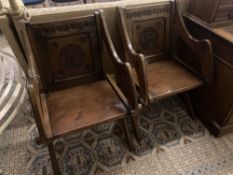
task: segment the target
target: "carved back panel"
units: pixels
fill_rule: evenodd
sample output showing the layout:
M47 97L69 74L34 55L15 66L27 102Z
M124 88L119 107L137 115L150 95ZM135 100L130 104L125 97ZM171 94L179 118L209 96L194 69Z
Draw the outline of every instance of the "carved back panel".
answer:
M171 23L172 7L170 3L159 3L155 4L150 4L146 6L145 5L141 6L127 7L125 9L125 14L126 26L128 30L128 33L134 48L136 52L144 54L147 59L151 60L170 51Z
M98 36L96 20L95 16L88 16L84 17L66 20L49 22L43 23L27 23L26 28L32 48L34 57L36 62L43 85L44 89L51 90L61 88L76 84L81 84L97 80L102 78L102 66L100 58Z

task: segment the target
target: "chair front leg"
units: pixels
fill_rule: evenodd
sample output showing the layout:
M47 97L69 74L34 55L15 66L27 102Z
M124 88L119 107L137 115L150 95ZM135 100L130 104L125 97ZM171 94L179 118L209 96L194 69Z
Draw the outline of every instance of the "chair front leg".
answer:
M49 141L48 146L48 148L49 152L52 165L53 169L54 175L61 175L61 174L58 163L56 156L55 149L54 151L54 146L52 141Z
M190 115L192 119L196 119L195 112L194 111L192 102L190 96L189 92L184 92L186 93L183 93L184 102L187 108L187 111L189 115Z
M138 121L139 115L139 111L138 113L134 112L133 111L130 115L131 119L132 119L133 127L136 138L139 144L140 143L143 141L142 135L141 135Z
M130 132L129 125L128 120L127 122L127 117L124 117L122 120L123 127L125 134L127 143L129 147L129 150L132 151L134 150L133 140Z

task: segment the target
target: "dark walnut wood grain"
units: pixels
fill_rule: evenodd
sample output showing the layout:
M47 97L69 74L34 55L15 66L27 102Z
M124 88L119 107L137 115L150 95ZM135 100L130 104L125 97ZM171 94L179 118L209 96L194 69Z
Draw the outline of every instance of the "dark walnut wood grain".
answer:
M127 116L127 110L116 95L109 83L105 80L84 85L73 87L63 90L52 92L47 95L48 113L49 111L52 132L54 137L66 134L70 132L75 131L78 129L83 129L91 126L97 123L101 123L120 118Z
M128 36L131 42L133 47L137 53L143 53L143 54L148 62L155 61L157 56L162 55L170 50L171 44L169 41L171 36L170 30L171 22L172 6L166 3L161 3L158 5L147 5L141 6L127 7L123 10L119 9L119 10L122 15L124 22L124 24L127 29Z
M59 21L55 21L46 23L35 23L37 24L30 23L26 24L26 28L31 46L33 50L35 59L43 86L47 90L54 90L59 89L77 84L83 84L97 80L101 78L102 74L102 66L100 56L98 40L98 34L96 26L96 19L91 16L85 16L87 17Z
M206 125L215 136L218 136L223 134L228 133L233 131L233 96L232 92L233 88L233 81L232 83L233 75L233 51L233 35L226 29L231 28L229 25L215 28L209 26L205 24L199 19L188 14L185 17L185 21L187 26L189 30L195 37L200 39L208 37L212 43L214 55L213 66L213 80L211 84L196 91L192 95L192 97L196 108L200 118ZM190 50L185 50L188 52Z
M199 18L205 22L206 22L207 25L214 26L224 25L228 23L232 23L233 21L233 1L231 0L190 0L189 3L189 10L188 8L189 13Z
M113 76L108 75L107 77L110 83L117 94L127 109L131 118L132 118L135 133L138 140L140 140L141 136L140 137L139 127L137 119L138 114L141 107L138 102L137 94L135 85L134 84L133 73L133 69L131 65L127 62L123 62L118 55L111 40L108 30L106 22L106 18L103 10L99 10L100 18L100 22L102 26L100 31L98 32L102 33L102 37L104 41L104 44L102 49L106 48L107 52L110 57L112 62L115 67L116 71L115 78L116 76L117 82L113 77Z
M191 36L185 26L179 11L179 6L175 9L175 3L158 3L148 5L122 8L118 8L120 30L126 53L126 57L125 61L129 61L135 69L135 73L134 80L137 85L139 96L139 101L146 106L156 100L165 97L192 90L204 84L204 80L212 81L212 50L210 42L207 40L197 40ZM185 61L189 58L189 54L181 58L176 54L178 48L173 39L174 37L174 28L187 47L191 49L196 55L192 60L197 63L198 69L188 62ZM149 34L142 36L143 29L150 30ZM139 32L137 31L137 27L139 27ZM144 42L138 42L142 40ZM155 52L151 52L152 49Z
M201 79L186 69L180 64L173 60L168 59L163 61L158 61L152 64L148 64L147 69L147 76L148 82L149 96L150 102L153 102L159 99L178 94L187 91L197 88L203 85L204 83Z
M133 149L132 137L129 132L127 115L133 116L132 108L129 104L135 103L135 107L138 104L134 97L136 90L131 79L132 69L129 64L121 62L116 53L107 29L105 20L102 16L103 13L98 12L93 15L70 19L47 22L35 23L28 21L20 21L25 28L24 35L27 46L31 53L27 53L29 63L29 74L28 87L37 125L39 130L40 137L39 141L46 144L48 146L54 172L54 174L58 175L62 172L60 172L53 145L53 140L59 137L99 124L122 118L122 122L125 133L130 149ZM101 51L102 45L107 46L106 50L114 61L118 68L118 78L122 81L120 85L112 83L110 75L106 80L102 67ZM104 36L102 39L101 34Z

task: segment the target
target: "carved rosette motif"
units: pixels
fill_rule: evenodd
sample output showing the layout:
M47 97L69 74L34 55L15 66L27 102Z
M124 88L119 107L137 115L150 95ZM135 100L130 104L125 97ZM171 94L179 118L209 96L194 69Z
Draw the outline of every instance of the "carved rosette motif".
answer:
M60 50L60 52L59 57L63 66L66 68L70 69L74 69L78 68L83 65L85 58L85 53L84 51L79 45L75 44L69 44L65 46Z
M151 27L147 27L143 29L142 30L142 31L139 37L139 41L142 48L145 50L156 48L157 48L159 44L158 40L159 36L158 30L155 28Z

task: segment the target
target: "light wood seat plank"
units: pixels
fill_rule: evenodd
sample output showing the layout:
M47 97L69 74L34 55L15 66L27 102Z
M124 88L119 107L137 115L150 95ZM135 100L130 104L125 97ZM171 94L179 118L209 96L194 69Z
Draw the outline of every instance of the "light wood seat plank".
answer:
M100 81L92 83L83 85L70 88L63 90L48 93L47 100L48 106L52 132L54 137L62 135L88 127L97 123L101 123L105 122L126 116L127 112L120 100L114 92L112 88L107 81Z
M166 97L174 95L194 89L203 85L204 81L193 74L189 71L183 66L171 59L168 60L158 61L151 64L148 64L146 69L148 81L148 84L149 98L151 102Z

